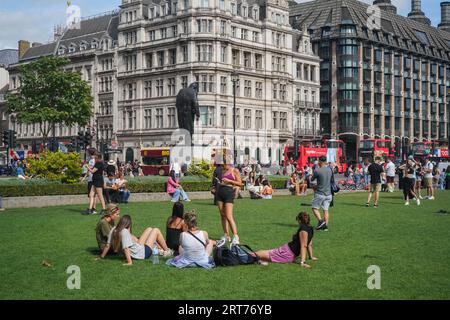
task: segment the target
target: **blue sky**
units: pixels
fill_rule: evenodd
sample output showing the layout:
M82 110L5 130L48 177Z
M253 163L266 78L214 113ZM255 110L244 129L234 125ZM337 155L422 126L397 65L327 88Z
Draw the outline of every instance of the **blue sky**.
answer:
M22 39L32 42L48 42L52 40L53 26L66 23L65 13L67 4L67 0L0 0L0 49L17 47L17 41ZM122 0L74 0L73 3L79 6L83 17L94 15L100 13L117 9ZM432 21L432 24L436 26L440 21L440 0L422 0L423 10ZM410 6L411 0L394 0L392 1L398 8L400 14L405 15L410 11ZM371 4L372 0L363 0ZM308 1L306 0L300 0L298 2Z

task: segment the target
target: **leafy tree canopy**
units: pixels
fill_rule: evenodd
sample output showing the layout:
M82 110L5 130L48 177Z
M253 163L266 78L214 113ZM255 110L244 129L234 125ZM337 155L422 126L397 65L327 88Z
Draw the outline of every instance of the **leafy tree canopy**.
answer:
M18 123L31 124L38 124L42 135L46 139L53 128L56 124L62 124L68 126L72 126L76 124L83 126L87 125L92 115L92 106L93 100L90 87L86 81L82 80L80 74L63 70L63 67L70 63L70 60L60 57L49 56L51 57L44 57L20 67L20 79L21 85L17 93L11 94L7 96L8 106L8 113L16 115Z

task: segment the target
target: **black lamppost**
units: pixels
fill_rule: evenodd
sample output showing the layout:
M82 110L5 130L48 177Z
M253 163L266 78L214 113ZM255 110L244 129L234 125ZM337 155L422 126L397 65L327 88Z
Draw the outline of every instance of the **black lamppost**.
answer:
M231 74L231 80L233 83L233 154L234 164L237 165L237 159L236 138L236 84L239 80L239 75L238 73L235 69Z
M102 115L98 112L96 113L95 114L95 119L96 129L95 127L96 131L96 148L99 149L99 116L100 116Z

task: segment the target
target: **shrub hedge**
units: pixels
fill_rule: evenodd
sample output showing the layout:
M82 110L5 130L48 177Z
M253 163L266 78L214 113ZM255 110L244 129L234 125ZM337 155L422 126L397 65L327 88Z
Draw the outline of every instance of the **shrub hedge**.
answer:
M46 183L41 182L37 183L32 180L30 181L24 181L19 184L4 185L0 187L0 196L5 197L47 196L66 195L82 195L87 193L87 183L81 183L70 185L54 182L47 181ZM166 182L129 181L129 188L132 193L161 193L166 192ZM182 183L184 188L188 192L209 191L211 187L210 181L186 181ZM271 183L274 189L286 189L286 179L271 179Z

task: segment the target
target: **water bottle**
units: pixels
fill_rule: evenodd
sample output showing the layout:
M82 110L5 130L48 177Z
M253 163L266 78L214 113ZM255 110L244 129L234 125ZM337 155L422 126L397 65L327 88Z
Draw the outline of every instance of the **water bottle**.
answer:
M153 265L159 264L159 251L157 246L155 245L152 251L152 261Z

